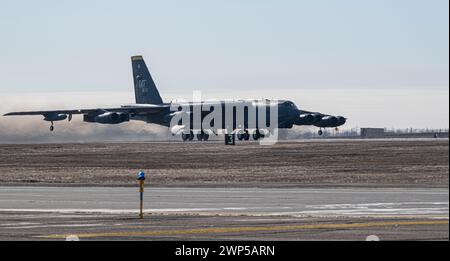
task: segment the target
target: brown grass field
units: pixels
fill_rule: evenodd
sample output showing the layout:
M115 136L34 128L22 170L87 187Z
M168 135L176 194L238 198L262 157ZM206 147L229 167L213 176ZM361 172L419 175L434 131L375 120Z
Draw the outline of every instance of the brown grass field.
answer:
M257 143L239 143L235 146L226 146L218 142L197 143L165 142L130 143L87 143L11 145L0 145L0 185L12 184L17 185L84 185L113 186L136 184L135 178L138 171L143 169L148 177L146 183L158 186L270 186L276 187L331 186L426 186L449 187L449 139L436 140L425 139L423 140L333 140L286 142L281 142L273 146L262 146Z

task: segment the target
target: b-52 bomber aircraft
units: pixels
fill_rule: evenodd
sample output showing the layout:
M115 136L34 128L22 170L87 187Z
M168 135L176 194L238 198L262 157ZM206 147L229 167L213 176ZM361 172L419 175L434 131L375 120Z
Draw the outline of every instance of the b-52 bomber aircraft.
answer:
M282 128L291 128L295 125L305 126L309 125L319 127L318 134L322 136L324 128L336 128L346 123L346 118L341 116L334 116L300 109L290 100L253 100L178 102L164 103L142 56L131 56L135 95L135 104L129 104L114 108L34 111L10 112L3 116L30 115L42 115L44 120L50 122L50 131L54 131L54 122L67 119L70 121L75 114L82 114L84 122L104 124L118 124L132 120L137 120L169 127L173 135L181 134L182 141L191 141L196 136L199 141L207 141L210 135L216 135L220 132L225 135L225 144L234 144L236 135L239 140L249 140L251 136L255 140L268 137L273 129Z

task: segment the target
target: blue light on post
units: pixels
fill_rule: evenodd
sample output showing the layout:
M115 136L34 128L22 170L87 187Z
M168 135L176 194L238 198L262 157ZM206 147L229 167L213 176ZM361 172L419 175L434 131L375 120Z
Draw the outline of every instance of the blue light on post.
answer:
M139 216L142 220L143 216L143 197L144 187L145 173L142 171L141 170L138 174L139 185L140 189L139 188L140 194L140 212Z

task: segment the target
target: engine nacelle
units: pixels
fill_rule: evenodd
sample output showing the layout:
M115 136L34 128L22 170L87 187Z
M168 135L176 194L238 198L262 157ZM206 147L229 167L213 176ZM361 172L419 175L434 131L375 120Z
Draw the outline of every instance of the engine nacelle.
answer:
M127 121L129 121L130 117L129 114L125 113L113 112L105 112L105 113L93 116L89 115L84 115L83 120L86 122L94 122L104 124L118 124Z
M338 116L337 119L338 119L337 126L340 126L346 123L346 118L342 116Z
M345 124L346 120L346 118L341 116L329 116L329 115L321 118L321 120L314 124L314 126L322 128L333 127L337 127L342 125Z
M192 112L178 111L174 111L176 112L173 112L164 116L163 121L167 123L170 123L174 117L175 118L179 121L177 125L187 124L186 123L185 121L184 123L180 120L184 119L185 120L191 120L192 116Z
M129 114L123 113L111 112L107 112L97 116L94 118L97 123L108 124L116 124L121 123L127 121L129 121Z
M48 114L44 115L44 120L47 121L59 121L64 120L68 117L67 116L66 114L59 114L53 113L55 114Z
M296 125L311 125L317 122L322 119L321 118L320 115L314 114L301 114L297 120L295 122Z
M320 125L325 126L333 127L337 125L338 121L338 118L333 116L324 116L319 122Z

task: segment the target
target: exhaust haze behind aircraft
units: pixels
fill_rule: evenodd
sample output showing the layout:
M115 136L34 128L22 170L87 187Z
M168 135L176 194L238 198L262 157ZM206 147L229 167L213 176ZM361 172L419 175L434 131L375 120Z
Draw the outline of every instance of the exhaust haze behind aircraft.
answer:
M73 114L82 114L85 122L104 124L118 124L132 120L137 120L169 127L173 135L181 135L183 141L191 141L196 136L199 141L205 141L212 135L225 134L225 144L234 144L235 135L241 140L249 140L251 135L255 141L273 134L277 128L291 128L295 125L305 126L309 125L319 127L318 135L322 135L322 128L336 128L346 123L346 118L341 116L335 116L314 112L299 109L294 103L288 100L249 100L176 102L164 103L142 56L131 56L135 95L135 104L122 105L114 108L60 110L14 112L7 113L3 116L38 115L42 115L44 120L51 122L50 131L54 131L54 121L71 120Z

